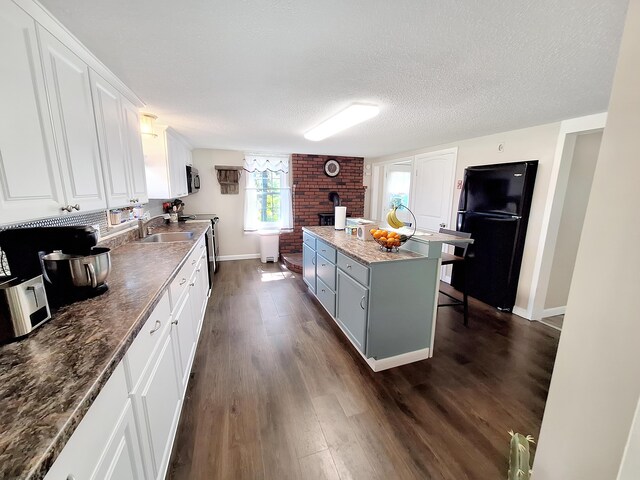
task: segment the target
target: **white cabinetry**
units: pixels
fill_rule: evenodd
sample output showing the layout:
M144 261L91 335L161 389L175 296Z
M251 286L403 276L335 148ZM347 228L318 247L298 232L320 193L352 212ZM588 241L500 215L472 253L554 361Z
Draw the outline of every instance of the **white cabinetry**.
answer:
M2 54L0 65L0 103L2 111L0 115L0 224L60 214L64 201L48 110L42 69L37 48L37 41L34 20L13 3L7 1L0 4L0 50Z
M128 397L126 380L123 367L121 363L114 371L104 387L82 420L47 474L44 480L78 479L102 480L106 478L133 479L142 478L141 459L137 428L131 413L131 403ZM115 476L121 472L131 472L132 476Z
M38 34L40 42L40 48L53 124L57 150L66 202L77 210L94 210L106 208L106 203L94 117L88 66L70 50L43 28L38 26Z
M147 187L149 198L166 199L188 195L186 171L186 164L191 161L191 150L189 146L175 131L165 126L156 126L157 137L145 135L143 139L143 146L147 176Z
M144 186L146 182L144 174L142 170L144 163L142 152L137 110L111 85L96 73L91 70L91 79L94 107L107 199L107 204L109 208L119 207L141 203L147 200Z

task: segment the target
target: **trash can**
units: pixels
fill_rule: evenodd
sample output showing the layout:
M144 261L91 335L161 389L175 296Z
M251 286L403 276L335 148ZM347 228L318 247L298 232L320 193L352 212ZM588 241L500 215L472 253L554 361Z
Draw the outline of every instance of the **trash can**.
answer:
M266 229L258 231L260 238L260 250L262 263L273 262L277 262L279 257L279 241L280 229Z

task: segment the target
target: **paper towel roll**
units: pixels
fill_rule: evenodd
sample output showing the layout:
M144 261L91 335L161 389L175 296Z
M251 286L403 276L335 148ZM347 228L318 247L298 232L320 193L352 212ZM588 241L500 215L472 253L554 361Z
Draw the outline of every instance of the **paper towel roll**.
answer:
M334 224L336 230L344 230L346 225L346 207L341 206L337 206L335 209L335 220Z

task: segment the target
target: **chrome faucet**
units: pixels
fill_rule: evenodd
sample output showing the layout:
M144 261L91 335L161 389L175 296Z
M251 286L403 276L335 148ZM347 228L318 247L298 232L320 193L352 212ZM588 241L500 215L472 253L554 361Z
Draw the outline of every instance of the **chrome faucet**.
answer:
M154 220L159 218L163 218L166 220L170 219L168 214L161 214L149 218L145 220L144 216L138 220L138 229L140 238L144 238L152 233L152 227L144 227L149 223Z

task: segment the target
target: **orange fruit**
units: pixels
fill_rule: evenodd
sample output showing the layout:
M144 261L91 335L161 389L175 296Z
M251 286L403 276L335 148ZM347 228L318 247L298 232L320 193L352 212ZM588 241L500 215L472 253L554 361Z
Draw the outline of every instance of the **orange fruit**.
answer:
M386 243L387 242L387 238L383 236L384 237L379 237L380 242Z
M372 234L375 239L379 239L382 235L382 234L381 230L375 230Z
M388 236L388 232L386 230L382 230L382 235L383 237L387 237Z
M375 228L371 228L373 229L369 229L371 230L369 231L372 236L376 231L376 230Z
M394 246L399 247L401 244L400 240L397 237L394 242Z

